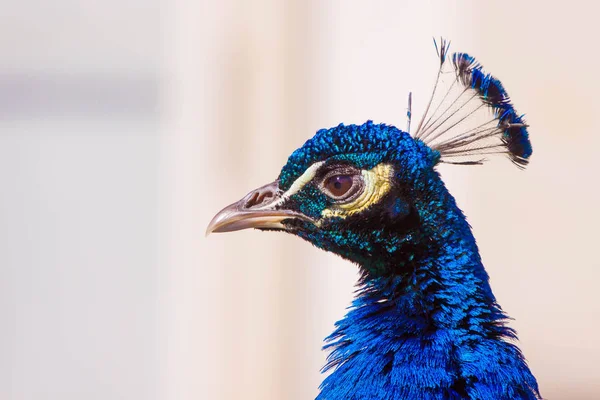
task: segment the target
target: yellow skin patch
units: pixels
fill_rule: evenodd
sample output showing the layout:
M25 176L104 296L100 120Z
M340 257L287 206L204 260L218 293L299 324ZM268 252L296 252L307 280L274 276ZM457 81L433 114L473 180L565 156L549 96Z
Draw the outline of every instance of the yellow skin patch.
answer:
M389 164L380 164L369 170L361 170L364 183L364 191L355 199L351 203L337 204L328 209L324 209L321 214L323 218L328 218L335 217L344 218L360 212L377 203L391 190L391 179L393 175L393 167Z

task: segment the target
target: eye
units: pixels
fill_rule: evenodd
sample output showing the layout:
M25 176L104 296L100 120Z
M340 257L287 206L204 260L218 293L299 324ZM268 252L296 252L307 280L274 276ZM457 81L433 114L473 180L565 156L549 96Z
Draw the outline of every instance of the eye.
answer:
M342 197L346 194L352 189L354 182L353 176L347 175L334 175L326 179L324 183L324 188L329 192L336 198Z
M327 174L325 176L321 182L320 188L325 194L337 202L348 202L360 194L364 185L360 171L347 167L346 167L331 171Z

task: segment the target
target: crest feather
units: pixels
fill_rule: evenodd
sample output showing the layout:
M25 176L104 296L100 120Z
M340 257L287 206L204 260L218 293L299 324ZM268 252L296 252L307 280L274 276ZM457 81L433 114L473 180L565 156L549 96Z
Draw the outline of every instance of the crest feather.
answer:
M440 162L469 165L482 163L485 159L477 156L492 154L505 154L518 166L523 168L528 164L528 160L532 153L532 149L523 115L518 114L501 82L491 74L485 73L480 63L473 57L465 53L453 53L451 59L451 63L447 62L449 43L442 38L439 45L434 41L440 64L432 95L414 137L440 153ZM439 90L445 83L448 88L444 91Z

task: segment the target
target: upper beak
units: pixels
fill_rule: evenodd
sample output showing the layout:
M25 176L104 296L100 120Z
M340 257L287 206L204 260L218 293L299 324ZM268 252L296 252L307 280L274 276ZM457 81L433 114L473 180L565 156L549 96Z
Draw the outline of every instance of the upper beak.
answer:
M304 215L290 210L280 209L275 208L283 202L281 190L277 187L279 182L275 181L271 183L254 190L249 193L240 200L226 207L214 216L207 228L206 236L213 232L227 232L251 228L260 228L285 229L282 221L288 219L300 219L309 221L313 221Z

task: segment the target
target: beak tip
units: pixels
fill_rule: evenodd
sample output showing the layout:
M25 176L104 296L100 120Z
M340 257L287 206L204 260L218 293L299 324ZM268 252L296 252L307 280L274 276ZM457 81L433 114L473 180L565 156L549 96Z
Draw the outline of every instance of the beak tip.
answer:
M209 224L206 229L205 232L205 237L208 237L211 233L218 232L218 227L216 223L214 218Z

